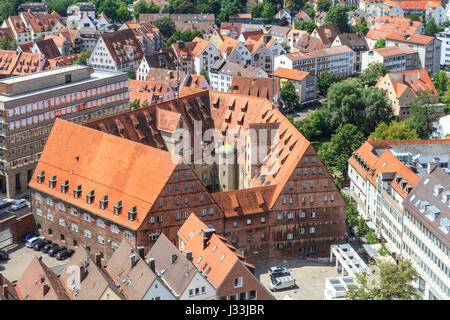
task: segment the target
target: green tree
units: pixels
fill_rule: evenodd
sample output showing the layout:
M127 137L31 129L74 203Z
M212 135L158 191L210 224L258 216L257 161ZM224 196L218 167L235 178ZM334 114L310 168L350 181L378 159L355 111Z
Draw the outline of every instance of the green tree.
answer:
M364 111L365 122L363 127L363 131L366 135L371 132L375 129L376 122L381 121L385 121L387 122L391 120L393 116L393 111L389 100L387 96L387 91L383 89L374 87L371 87L363 89L362 98L365 107Z
M76 2L77 1L71 0L46 0L45 3L47 6L49 10L49 12L55 11L62 16L66 16L68 7Z
M125 17L126 18L127 13L125 13L123 8L127 9L129 16L128 15L130 21L131 17L131 13L128 11L126 3L120 0L103 0L97 4L97 13L99 14L103 11L106 16L114 21L124 21L126 20L121 20Z
M421 16L419 14L415 13L408 15L405 17L413 21L419 21L420 23L421 19Z
M435 99L431 93L427 91L423 91L419 93L417 98L410 102L408 104L411 116L410 118L405 120L405 122L410 129L415 129L417 133L421 139L428 139L430 131L429 128L429 124L432 120L432 116L436 111L436 107L434 103Z
M367 228L366 224L363 218L361 216L358 221L358 226L357 235L361 237L366 235L368 231Z
M318 11L322 11L326 12L331 8L332 4L333 4L331 0L319 0L317 3L317 9Z
M346 209L347 219L350 225L355 225L358 220L358 212L357 210L352 203L348 203Z
M140 107L139 101L136 98L134 101L130 103L130 110L139 109Z
M200 74L201 76L205 77L205 78L209 85L210 81L209 76L207 72L203 69L201 69Z
M310 35L317 27L316 22L315 24L314 20L309 20L311 21L304 21L295 25L295 29L307 31Z
M361 17L360 22L353 27L353 30L355 33L359 32L364 34L364 36L368 33L369 29L367 22L364 17Z
M351 29L349 24L348 23L348 16L344 7L338 6L332 6L328 11L326 15L325 20L326 24L333 24L337 25L338 28L341 33L347 32L351 32Z
M251 7L250 10L250 11L252 18L262 18L262 14L264 9L264 5L261 1L261 3L256 4Z
M277 12L277 8L275 5L268 1L264 2L262 14L261 13L262 18L263 18L270 21L271 20L272 20L274 16Z
M17 44L16 40L10 40L6 37L2 37L0 40L0 50L14 50L17 48Z
M384 48L386 46L386 42L385 38L381 38L377 40L374 47L375 49L380 48Z
M321 110L316 110L311 113L310 114L308 118L309 118L312 130L312 137L316 138L324 136L326 136L329 132L326 122L324 114Z
M88 58L90 57L91 53L92 52L88 50L84 50L82 51L81 51L77 59L74 63L77 64L87 65Z
M138 19L139 15L139 14L150 13L158 13L160 10L160 6L156 5L153 1L148 2L148 3L144 1L146 0L141 0L134 6L133 10L135 18Z
M364 139L363 135L355 125L349 123L340 126L332 136L330 142L323 143L319 149L318 154L320 158L325 164L328 169L335 168L345 176L347 175L348 159L351 155L361 144Z
M9 16L13 16L17 15L17 8L19 4L17 0L4 0L0 1L0 23L7 19Z
M340 77L332 73L328 72L321 72L317 78L317 86L320 94L324 96L326 96L329 88L330 88L332 84L340 82Z
M281 89L281 100L288 106L292 106L298 103L299 99L299 97L296 92L295 87L292 82L288 80L285 83Z
M285 42L283 41L281 44L282 48L287 52L290 52L291 47Z
M388 71L389 73L389 71L385 66L383 63L370 63L368 67L358 76L358 78L364 86L365 85L370 86L374 86L378 81L380 77L385 76Z
M410 260L399 260L398 264L387 262L381 262L367 270L356 274L356 283L359 285L349 285L348 289L346 293L346 297L351 300L421 300L422 296L418 288L414 284L418 278L417 272L413 267Z
M125 5L121 5L117 11L116 14L116 21L120 22L124 22L132 20L132 15L127 6Z
M163 17L157 19L153 21L153 25L155 25L166 39L170 38L175 32L176 31L175 24L173 20L167 17Z
M128 78L134 80L136 79L136 71L134 67L130 67L127 71Z
M304 0L285 0L285 8L291 11L292 12L297 12L303 8L304 8L306 1Z
M434 37L439 31L439 27L437 25L434 20L434 18L432 18L426 23L425 27L424 32L425 35Z
M182 32L180 31L176 31L167 41L165 46L169 47L174 43L179 40L181 40L185 42L190 42L196 37L198 37L203 38L203 34L198 30L190 31L192 30L186 30Z
M380 122L377 126L374 133L371 137L374 140L387 140L391 141L400 140L409 140L420 139L415 129L410 129L405 122L401 122L393 120L389 126L384 122Z
M215 17L217 17L216 21L219 26L222 22L224 22L228 21L230 15L236 14L242 12L243 8L241 1L237 0L232 1L222 0L222 4L218 15Z
M372 229L369 229L369 230L366 236L367 242L370 244L374 244L378 243L377 239Z
M316 18L315 17L316 12L315 11L313 7L307 2L305 5L304 9L310 17L312 19Z
M40 41L44 40L45 36L45 34L41 34L36 40L36 41Z
M221 6L221 1L219 0L197 0L195 3L195 9L196 13L204 13L206 12L213 13L217 16L219 13Z
M434 77L433 83L435 87L439 94L440 95L442 95L447 89L447 85L448 79L445 71L442 70L438 72Z

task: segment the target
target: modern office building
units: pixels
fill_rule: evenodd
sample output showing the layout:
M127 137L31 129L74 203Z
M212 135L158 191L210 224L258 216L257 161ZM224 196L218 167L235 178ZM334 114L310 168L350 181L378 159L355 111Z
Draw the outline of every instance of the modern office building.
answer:
M102 72L94 71L92 66L73 65L66 67L36 73L20 77L14 77L0 80L0 104L1 116L0 145L0 182L1 190L10 198L25 191L44 146L54 121L58 117L81 124L91 120L98 119L127 110L129 105L127 75L123 73Z

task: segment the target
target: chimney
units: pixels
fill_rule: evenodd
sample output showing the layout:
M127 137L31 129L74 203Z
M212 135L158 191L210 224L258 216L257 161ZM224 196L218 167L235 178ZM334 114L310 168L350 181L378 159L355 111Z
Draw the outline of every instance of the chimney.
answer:
M45 279L43 276L40 276L39 280L39 284L43 284Z
M4 284L3 286L2 284L2 293L6 300L8 300L8 293L9 295L8 289L8 285Z
M130 260L130 266L132 269L135 265L137 261L136 256L137 255L133 254L129 256Z
M50 289L48 284L49 283L45 282L43 284L42 282L43 294L44 296L48 293L49 289Z
M98 267L102 268L101 257L102 256L101 253L96 253L95 256L95 262Z
M439 162L437 162L434 160L427 163L427 173L429 174L437 167Z
M154 258L150 258L149 260L149 264L150 268L154 273L156 272L155 269L155 260Z
M204 243L203 248L205 248L207 243L211 237L213 233L214 234L216 230L213 228L208 228L210 229L205 229L203 230L204 234Z
M138 254L140 258L144 259L145 258L144 251L144 246L138 246L137 249Z
M263 40L264 44L267 44L269 42L270 36L271 35L265 34L264 33Z
M190 251L186 251L186 257L188 260L192 262L193 258L192 253L192 251L188 250Z

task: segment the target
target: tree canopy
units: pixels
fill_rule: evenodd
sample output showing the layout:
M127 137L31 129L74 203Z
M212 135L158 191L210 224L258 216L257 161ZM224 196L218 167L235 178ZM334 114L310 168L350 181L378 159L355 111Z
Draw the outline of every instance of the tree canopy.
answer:
M160 10L160 6L156 5L153 1L148 2L148 3L144 0L140 0L134 7L133 12L134 10L134 15L136 19L139 17L139 14L150 13L158 13Z
M410 260L399 260L398 264L387 262L380 262L375 266L371 267L369 271L361 272L356 274L356 281L358 285L350 285L346 293L346 297L351 300L421 300L422 296L418 288L414 287L414 283L418 278L417 272L413 267Z
M386 46L386 42L385 38L381 38L377 40L374 47L375 49L380 48L384 48Z
M385 122L380 122L377 126L374 133L370 136L374 140L391 140L389 141L398 140L409 140L420 139L415 129L409 128L405 122L401 122L393 120L388 126Z
M317 27L316 22L315 24L314 20L309 20L311 21L304 21L299 23L295 25L295 29L307 31L310 35Z
M321 95L326 96L329 88L330 88L332 84L340 82L340 77L330 72L321 72L317 78L317 86Z
M15 40L10 40L6 37L2 37L0 40L0 50L15 50L17 47L17 41Z
M434 77L433 83L436 89L440 95L447 91L447 87L448 79L445 71L442 70L438 72Z
M332 0L319 0L317 3L317 9L318 11L322 11L327 12L332 6Z
M173 20L167 17L162 17L153 21L153 25L155 25L166 39L170 38L176 31L175 24Z
M359 32L364 34L364 36L368 33L369 29L368 23L367 22L364 17L361 17L360 22L354 26L353 25L353 30L355 33Z
M326 15L325 20L326 24L334 24L338 27L340 32L342 33L347 32L351 32L351 28L349 24L348 23L348 16L346 11L344 7L340 6L332 6L328 11Z
M424 32L425 35L434 37L439 31L439 28L435 22L434 18L432 18L426 23L425 27Z
M189 42L191 41L196 37L198 37L203 38L203 34L198 30L190 31L192 30L186 30L182 32L181 31L177 31L167 40L166 45L168 47L172 45L175 41L181 40L185 42Z
M299 97L296 92L295 88L292 82L287 80L281 89L281 100L289 106L295 105L295 104L299 102Z
M383 63L372 63L363 71L362 71L358 78L364 86L365 85L370 86L374 86L378 81L380 77L385 76L389 71Z
M84 51L81 51L77 59L74 63L77 64L87 65L87 61L90 56L91 52L92 51L86 50L82 50Z

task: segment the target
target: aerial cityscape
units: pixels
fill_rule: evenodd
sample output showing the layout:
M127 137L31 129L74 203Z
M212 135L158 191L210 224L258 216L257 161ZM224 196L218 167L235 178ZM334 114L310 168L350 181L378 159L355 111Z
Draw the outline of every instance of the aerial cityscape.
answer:
M261 300L450 300L450 5L448 1L404 0L95 0L86 3L74 0L1 0L0 13L0 300ZM264 305L249 305L240 311L237 304L227 315L264 315ZM217 316L226 310L201 308L192 304L184 313Z

